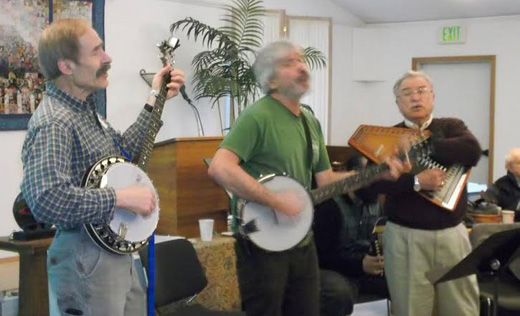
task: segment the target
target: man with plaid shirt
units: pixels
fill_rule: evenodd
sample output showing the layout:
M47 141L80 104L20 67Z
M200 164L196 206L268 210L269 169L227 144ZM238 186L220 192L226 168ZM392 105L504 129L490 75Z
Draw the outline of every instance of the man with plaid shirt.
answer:
M89 223L105 223L110 221L116 208L122 208L140 215L149 215L155 208L155 193L148 188L130 187L124 189L104 188L95 189L81 187L81 181L86 171L101 158L112 155L121 155L121 146L133 156L139 154L155 99L152 95L135 123L122 135L113 130L96 112L95 92L108 86L107 74L112 60L104 50L102 40L86 21L76 20L59 20L44 30L39 43L39 59L41 71L48 80L46 94L29 122L27 134L22 151L23 172L22 193L37 220L56 225L57 233L48 253L47 269L50 287L50 315L144 315L146 308L144 290L139 282L131 255L117 255L103 251L89 238L82 225ZM152 88L158 90L165 74L170 73L171 77L167 98L176 96L185 79L182 71L172 71L168 65L158 72L153 81Z

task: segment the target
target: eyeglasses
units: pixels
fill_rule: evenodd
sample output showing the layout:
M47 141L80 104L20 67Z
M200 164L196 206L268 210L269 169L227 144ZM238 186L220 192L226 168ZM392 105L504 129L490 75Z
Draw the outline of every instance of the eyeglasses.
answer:
M414 95L416 94L420 97L429 93L433 91L425 87L421 87L415 90L408 89L401 92L400 95L401 97L405 97L410 98Z

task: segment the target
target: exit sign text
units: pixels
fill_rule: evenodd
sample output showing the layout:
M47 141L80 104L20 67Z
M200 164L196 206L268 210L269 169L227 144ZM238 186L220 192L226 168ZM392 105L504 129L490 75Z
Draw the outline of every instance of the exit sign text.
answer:
M461 44L466 42L467 31L466 27L459 25L452 25L450 26L444 26L439 28L438 37L438 42L442 44Z

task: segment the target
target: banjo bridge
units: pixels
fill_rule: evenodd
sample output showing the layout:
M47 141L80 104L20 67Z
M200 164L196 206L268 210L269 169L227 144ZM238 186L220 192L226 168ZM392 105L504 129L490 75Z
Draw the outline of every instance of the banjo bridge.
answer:
M125 223L121 223L119 227L118 233L121 238L124 239L126 238L126 236L128 229L127 225Z

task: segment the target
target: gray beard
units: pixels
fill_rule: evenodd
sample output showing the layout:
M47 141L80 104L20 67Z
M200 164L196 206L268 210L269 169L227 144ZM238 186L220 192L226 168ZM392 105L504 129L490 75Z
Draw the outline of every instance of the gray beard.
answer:
M279 93L289 99L295 101L299 101L307 92L308 91L303 91L303 92L296 90L298 89L286 88L281 88L283 89L279 89L278 92Z

